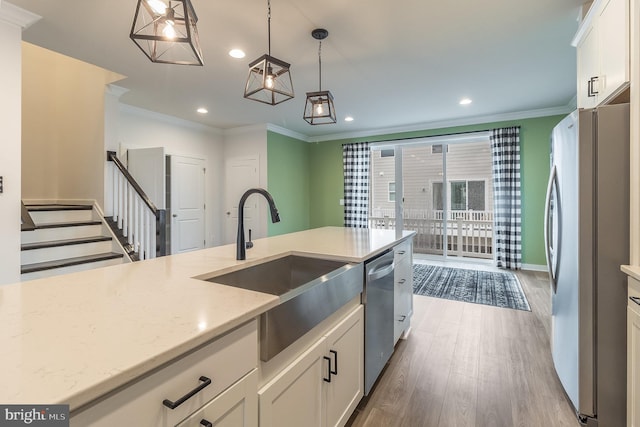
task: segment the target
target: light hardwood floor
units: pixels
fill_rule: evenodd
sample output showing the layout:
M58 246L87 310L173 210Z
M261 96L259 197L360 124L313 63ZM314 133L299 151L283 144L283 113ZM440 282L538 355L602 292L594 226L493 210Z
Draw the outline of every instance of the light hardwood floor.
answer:
M580 426L556 376L550 354L550 298L546 273L530 272L519 272L518 276L533 311L529 312L420 296L414 296L414 312L411 334L407 340L400 340L392 357L369 397L363 400L349 422L349 426L389 426L416 427L420 426L545 427Z

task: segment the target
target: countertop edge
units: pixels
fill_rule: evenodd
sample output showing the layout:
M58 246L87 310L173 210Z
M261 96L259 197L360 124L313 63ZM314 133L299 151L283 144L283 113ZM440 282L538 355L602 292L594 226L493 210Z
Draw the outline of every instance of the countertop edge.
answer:
M637 280L640 280L640 266L626 265L621 265L620 270L629 276Z

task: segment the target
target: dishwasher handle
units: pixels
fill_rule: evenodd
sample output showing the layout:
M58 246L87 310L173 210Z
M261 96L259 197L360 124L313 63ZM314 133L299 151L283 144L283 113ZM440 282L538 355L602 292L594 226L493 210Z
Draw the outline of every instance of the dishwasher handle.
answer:
M393 260L389 261L380 265L377 265L372 269L367 272L367 281L369 282L377 280L390 274L394 271L395 265Z

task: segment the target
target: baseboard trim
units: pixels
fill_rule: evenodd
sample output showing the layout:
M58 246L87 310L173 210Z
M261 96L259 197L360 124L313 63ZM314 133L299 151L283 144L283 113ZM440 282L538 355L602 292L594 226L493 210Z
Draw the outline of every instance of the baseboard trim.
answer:
M546 265L525 264L524 264L522 264L522 270L535 271L547 272L548 270Z

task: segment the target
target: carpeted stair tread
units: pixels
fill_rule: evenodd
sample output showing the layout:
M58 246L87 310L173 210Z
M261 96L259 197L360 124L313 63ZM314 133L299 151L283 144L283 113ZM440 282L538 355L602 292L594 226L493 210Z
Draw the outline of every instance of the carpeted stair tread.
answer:
M111 241L113 238L106 236L95 236L93 237L89 237L68 239L60 240L39 242L22 244L20 249L23 251L47 248L67 246L89 243L102 242L107 241Z
M108 253L96 254L59 260L30 264L21 266L21 273L23 274L46 270L72 266L88 263L113 259L122 258L123 254L110 252Z

